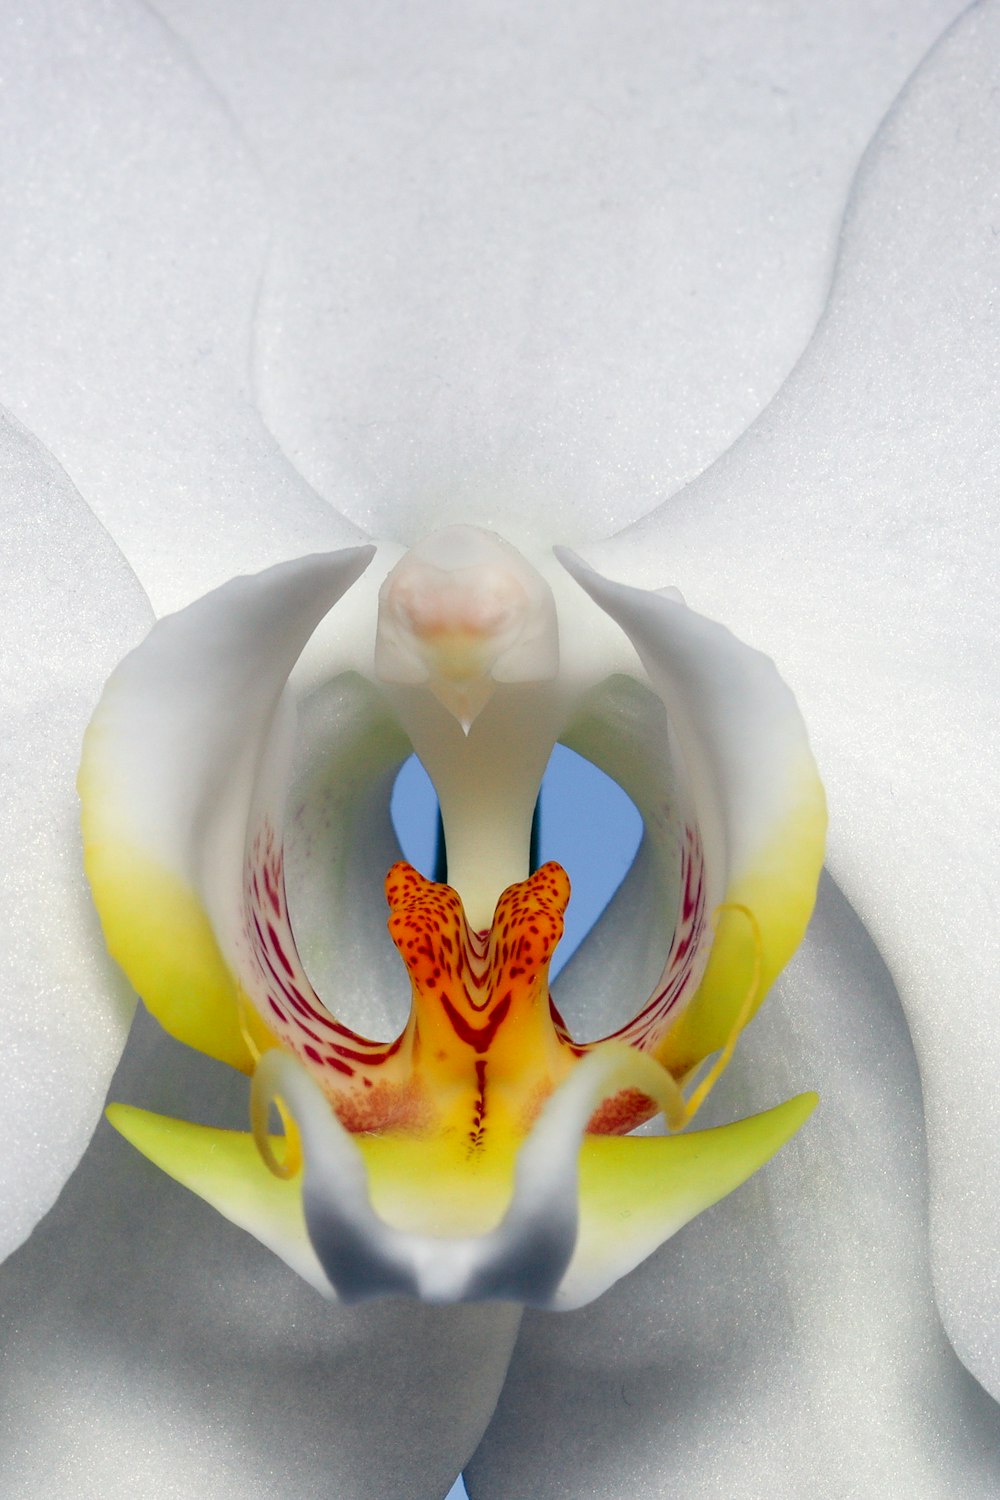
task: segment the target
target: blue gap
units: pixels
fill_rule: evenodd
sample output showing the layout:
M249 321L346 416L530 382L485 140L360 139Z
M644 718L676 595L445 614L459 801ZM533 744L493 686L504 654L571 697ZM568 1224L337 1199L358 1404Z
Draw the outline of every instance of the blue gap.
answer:
M587 760L562 745L555 747L542 783L533 841L533 866L555 859L570 873L572 895L566 917L566 930L552 963L552 978L564 967L620 885L631 866L644 830L640 814L622 788ZM415 755L410 757L400 769L392 794L391 815L404 857L428 878L441 879L444 873L439 844L440 812L432 783Z

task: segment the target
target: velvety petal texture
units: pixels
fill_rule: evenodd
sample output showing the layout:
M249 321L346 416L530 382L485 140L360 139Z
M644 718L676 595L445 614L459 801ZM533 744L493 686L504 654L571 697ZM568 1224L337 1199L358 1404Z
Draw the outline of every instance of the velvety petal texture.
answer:
M3 898L0 1076L8 1137L0 1183L0 1259L22 1241L52 1203L89 1141L127 1034L135 1001L102 951L90 901L80 880L79 824L73 781L80 737L101 684L114 663L147 629L152 617L148 602L123 558L50 456L31 435L0 415L0 511L4 581L0 597L3 798L0 816Z
M776 654L796 691L826 777L832 810L830 865L879 945L899 989L921 1069L930 1155L932 1260L939 1307L958 1353L995 1394L1000 1394L1000 1242L998 1238L1000 1014L995 1004L998 932L993 891L996 870L997 698L996 410L1000 399L1000 337L996 293L1000 264L996 226L1000 131L993 101L1000 82L1000 6L974 6L918 71L865 158L849 210L830 304L810 348L779 398L737 446L696 484L599 556L601 569L647 586L664 575L683 577L690 602L710 613L724 610L734 630Z
M231 577L293 556L350 545L364 539L311 489L278 446L255 407L251 365L254 317L269 235L269 208L253 155L222 100L150 6L135 0L47 0L0 17L0 47L9 76L0 105L0 173L5 184L6 222L0 290L0 400L46 444L126 554L159 614L179 607Z
M178 1039L246 1071L251 1065L236 986L253 987L244 931L253 897L245 888L254 832L269 819L270 836L280 847L284 799L294 740L294 708L283 700L289 676L317 624L370 563L373 548L360 548L283 565L252 578L236 579L180 613L159 622L141 648L123 661L109 680L87 732L79 778L86 868L109 949L154 1013Z
M1000 1410L960 1364L943 1335L933 1299L926 1243L926 1169L918 1079L905 1023L890 980L855 914L827 881L807 940L749 1029L706 1114L727 1119L765 1105L805 1076L817 1087L822 1103L803 1131L750 1183L680 1232L661 1252L587 1310L558 1316L527 1312L496 1417L465 1478L472 1500L505 1500L514 1494L553 1500L681 1493L695 1500L800 1500L807 1494L827 1500L911 1494L930 1500L991 1500L1000 1486Z
M229 1500L235 1491L251 1500L320 1495L346 1500L441 1500L477 1441L497 1398L519 1314L511 1306L430 1308L396 1299L353 1309L332 1306L249 1235L232 1226L127 1146L106 1123L54 1211L0 1272L0 1432L4 1495L16 1500L144 1496L152 1500ZM111 1094L193 1119L206 1110L231 1128L246 1126L246 1079L174 1042L141 1012Z
M842 203L860 152L916 60L965 0L793 0L779 10L727 3L552 6L250 5L49 0L0 22L9 79L0 145L12 221L0 291L0 395L39 433L125 550L161 614L235 574L386 533L411 539L448 521L522 526L571 543L608 534L702 468L762 410L805 346L825 297ZM785 392L725 461L638 536L585 555L606 577L649 588L678 582L691 603L774 656L802 699L834 791L836 868L900 983L928 1089L941 1301L958 1348L984 1379L996 1374L995 1098L988 807L996 777L980 766L993 683L983 665L996 398L990 227L995 216L996 5L979 6L918 82L867 163L828 317ZM563 1320L533 1314L505 1405L469 1481L475 1496L663 1493L842 1500L846 1493L989 1497L998 1490L996 1408L950 1355L928 1294L918 1083L885 977L834 890L809 953L746 1035L745 1064L715 1105L724 1120L818 1083L834 1105L781 1161L593 1308ZM507 1309L328 1308L280 1264L103 1131L63 1203L1 1273L3 1483L14 1497L317 1495L438 1500L482 1431L502 1380L514 1322ZM314 778L301 745L292 806L306 834L373 829L348 856L365 877L324 935L322 902L351 883L334 861L313 898L288 874L313 968L343 966L361 1011L376 857L392 847L384 796L399 747L368 699L336 762L357 779ZM245 1079L140 1032L117 1098L190 1118L245 1129ZM310 731L335 743L340 682L303 705ZM659 870L623 931L646 925L670 873ZM655 978L657 951L638 942L626 963ZM38 962L46 996L65 924ZM606 946L630 891L595 942Z
M438 525L474 520L507 535L566 541L609 535L712 460L764 405L805 346L823 301L842 206L859 156L908 74L966 0L785 0L778 9L721 1L580 0L571 7L528 0L468 7L432 0L416 9L398 0L363 7L295 0L279 9L160 0L157 9L191 51L236 118L267 182L276 228L256 326L255 392L267 424L314 485L372 535L414 541Z

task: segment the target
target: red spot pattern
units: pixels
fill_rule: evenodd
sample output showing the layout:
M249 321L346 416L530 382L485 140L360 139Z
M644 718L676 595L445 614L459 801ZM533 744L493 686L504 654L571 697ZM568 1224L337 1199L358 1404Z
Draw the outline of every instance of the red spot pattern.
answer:
M357 1112L342 1092L345 1082L372 1087L369 1071L382 1065L400 1049L402 1036L390 1043L370 1041L338 1022L320 1001L302 967L288 914L283 867L283 851L269 822L265 822L253 840L244 871L244 940L249 962L241 976L249 997L268 1026L323 1084L340 1114L353 1117Z
M519 1066L521 1029L531 1014L540 1012L559 1053L570 1066L600 1042L575 1043L547 990L547 967L562 933L570 881L554 861L502 893L490 931L475 932L467 925L460 897L451 887L428 881L405 862L393 866L386 879L389 932L411 976L414 1006L406 1029L391 1043L368 1040L338 1022L315 993L300 961L287 909L282 850L271 825L265 821L251 844L244 871L244 933L247 962L241 975L247 993L271 1031L317 1077L342 1122L351 1130L420 1129L430 1123L436 1106L425 1085L431 1060L468 1080L471 1114L468 1134L471 1148L480 1147L488 1127L490 1083L501 1056L508 1076ZM697 986L709 940L702 849L696 831L687 827L681 854L681 895L676 929L662 979L642 1011L610 1037L648 1052L654 1049L680 1005ZM633 1088L603 1103L587 1128L602 1133L625 1133L656 1111L649 1098ZM554 1082L533 1074L524 1083L534 1089L532 1114L542 1105Z
M711 934L707 923L703 852L700 838L694 828L686 827L681 851L680 902L677 922L669 955L659 984L647 1003L631 1021L607 1038L626 1042L642 1051L652 1052L666 1032L679 1005L690 997L700 980Z
M470 1132L470 1145L476 1149L482 1146L485 1135L487 1108L487 1062L482 1059L477 1059L475 1066L477 1089Z
M501 894L489 932L476 932L468 927L460 898L452 888L431 882L403 862L391 868L386 881L386 896L390 907L389 932L411 976L414 999L414 1046L426 1038L438 1061L453 1072L474 1072L475 1098L469 1132L470 1145L481 1145L486 1127L488 1064L495 1071L497 1064L496 1044L507 1036L504 1028L516 1027L518 1037L540 1004L543 1017L548 1013L547 967L563 930L563 916L569 896L569 881L561 867L552 862ZM510 1053L503 1054L510 1069Z
M550 1009L556 1035L578 1058L608 1040L622 1041L646 1053L654 1052L682 1005L697 989L712 940L707 918L703 852L700 837L694 828L686 826L681 850L680 903L674 935L663 974L652 996L633 1019L608 1036L586 1044L574 1044L564 1020L550 999ZM627 1089L603 1102L587 1124L589 1133L625 1134L653 1116L659 1106L639 1090Z
M509 1013L514 992L532 982L549 962L563 931L563 914L569 898L569 879L559 865L550 861L525 881L509 887L500 897L489 933L469 929L460 897L451 887L430 882L404 861L393 866L386 879L386 896L390 909L389 932L420 994L435 995L458 1038L477 1051L486 1051Z
M588 1122L587 1129L589 1133L604 1134L626 1134L638 1124L652 1117L660 1107L639 1089L624 1089L601 1103Z

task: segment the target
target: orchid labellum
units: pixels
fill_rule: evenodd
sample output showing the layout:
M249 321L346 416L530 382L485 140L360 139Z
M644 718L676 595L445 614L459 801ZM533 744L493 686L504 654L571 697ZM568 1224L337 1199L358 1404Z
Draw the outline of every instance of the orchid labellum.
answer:
M632 1140L627 1133L659 1112L676 1133L695 1115L772 980L800 940L813 905L825 830L824 798L794 701L770 662L673 598L615 586L567 553L530 560L491 531L452 525L379 568L368 547L309 557L234 581L160 624L112 675L89 729L80 780L87 868L109 947L153 1012L175 1037L252 1075L252 1133L234 1133L114 1105L112 1123L150 1158L268 1245L321 1291L347 1301L405 1292L430 1301L501 1299L566 1309L593 1299L699 1211L733 1189L770 1157L812 1110L814 1095L800 1095L756 1117L710 1131ZM389 934L411 981L411 1014L398 1035L360 1036L314 986L299 950L288 846L296 842L305 868L336 860L346 826L324 827L324 799L287 802L296 750L296 699L333 687L351 673L392 752L403 733L424 761L440 796L450 884L436 884L401 862L385 876ZM571 887L558 863L528 870L531 819L543 770L557 740L580 744L618 773L645 815L664 958L653 993L624 999L621 1025L602 1039L576 1037L551 1000L547 979ZM357 755L357 724L332 720L334 762ZM367 725L369 770L381 777L379 738ZM272 1100L286 1120L283 1144L267 1130ZM340 602L354 588L352 615Z

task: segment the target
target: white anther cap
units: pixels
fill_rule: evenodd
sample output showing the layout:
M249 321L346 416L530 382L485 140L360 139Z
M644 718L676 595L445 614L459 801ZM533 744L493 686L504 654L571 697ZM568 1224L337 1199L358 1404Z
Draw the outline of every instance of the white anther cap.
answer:
M375 656L375 673L383 682L412 685L426 684L466 730L491 696L496 684L552 680L560 662L555 604L549 586L522 554L496 534L474 526L454 525L433 533L408 551L388 575L380 591Z

